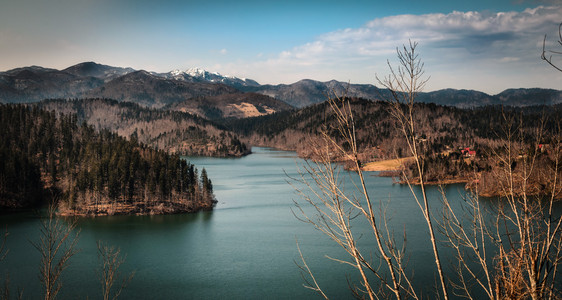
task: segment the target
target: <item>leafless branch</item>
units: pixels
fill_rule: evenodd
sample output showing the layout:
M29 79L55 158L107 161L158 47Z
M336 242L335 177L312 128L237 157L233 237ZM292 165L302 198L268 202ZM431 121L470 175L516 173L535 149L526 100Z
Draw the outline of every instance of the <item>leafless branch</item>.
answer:
M41 260L40 269L40 280L45 290L45 300L55 299L62 286L60 279L62 272L69 266L70 260L79 250L76 247L79 235L79 229L75 233L76 223L73 221L67 222L55 216L55 206L51 205L48 209L48 216L41 221L41 236L39 242L32 242L32 244L40 253Z
M123 290L133 278L134 274L133 272L121 280L121 283L113 293L112 290L114 283L120 280L121 275L119 271L120 266L125 262L125 258L121 256L120 248L116 248L104 244L99 241L97 242L98 256L101 264L100 273L100 281L102 285L103 298L104 300L117 299Z
M546 50L546 43L547 35L545 35L543 40L543 44L541 56L541 59L545 61L554 68L559 71L562 72L562 67L558 66L553 60L553 55L562 55L562 51L560 51ZM558 31L558 35L559 39L557 42L558 42L559 46L562 46L562 23L560 23Z
M298 167L299 177L293 179L295 189L303 201L313 207L315 214L310 217L298 202L296 202L297 212L293 212L300 220L311 224L341 246L349 255L348 259L330 258L332 260L352 266L360 274L361 284L350 284L355 295L375 299L389 294L400 300L405 296L417 298L410 281L406 278L403 264L405 243L399 247L386 227L386 217L382 212L377 215L366 187L359 159L354 120L350 99L333 94L328 100L329 108L331 112L330 117L321 133L324 143L314 145L314 162L306 161L302 167ZM375 265L371 258L362 253L358 246L358 239L352 229L354 219L361 216L368 221L377 245L376 257L380 259L379 264ZM332 164L334 157L342 157L353 163L353 169L359 177L357 181L340 173L341 167ZM344 181L350 183L360 197L355 196L344 188ZM313 280L306 285L317 291L321 290ZM309 270L304 262L303 270L312 279ZM375 283L367 273L373 274L379 282ZM385 271L381 270L380 266L385 266ZM342 147L343 142L349 147ZM338 136L331 136L335 132ZM297 184L306 188L299 188ZM383 227L382 231L379 222Z
M418 43L410 41L408 45L404 45L401 50L397 48L398 62L398 67L394 68L389 61L388 64L390 74L383 78L377 77L378 82L384 87L389 90L391 94L390 98L385 99L390 105L390 113L397 121L399 125L398 129L403 135L406 141L410 153L413 157L419 177L418 180L421 191L422 199L419 199L413 189L411 181L406 177L406 181L417 203L428 226L435 262L439 274L439 278L443 298L448 300L448 291L438 250L427 197L424 180L424 163L421 156L419 147L417 123L414 117L414 107L417 95L422 91L429 79L425 77L424 66L416 50Z

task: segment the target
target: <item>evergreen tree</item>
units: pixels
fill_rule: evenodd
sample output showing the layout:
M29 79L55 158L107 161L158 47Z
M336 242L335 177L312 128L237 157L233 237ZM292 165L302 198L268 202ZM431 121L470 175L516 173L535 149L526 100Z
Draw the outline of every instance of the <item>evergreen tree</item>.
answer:
M107 130L96 131L93 127L83 123L78 127L76 115L63 115L57 118L56 114L21 105L0 105L0 125L3 129L0 134L0 208L28 207L47 201L43 187L49 187L52 194L60 200L59 210L65 214L146 213L165 213L211 209L212 205L205 204L208 197L212 197L212 190L203 195L197 187L199 180L195 167L175 155L170 155L164 152L145 147L133 139L128 141ZM205 186L210 186L210 181L207 177L201 184Z

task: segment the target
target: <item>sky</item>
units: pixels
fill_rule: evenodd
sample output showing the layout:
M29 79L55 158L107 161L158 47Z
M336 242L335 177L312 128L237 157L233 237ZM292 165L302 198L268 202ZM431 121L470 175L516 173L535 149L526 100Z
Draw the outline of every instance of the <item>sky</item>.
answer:
M549 66L540 59L545 33L547 49L561 51L562 47L557 42L559 25L562 21L562 0L453 0L347 1L317 0L310 1L224 0L0 0L0 71L32 65L60 69L85 61L93 61L103 64L159 72L198 67L221 74L253 79L262 84L292 83L302 79L326 81L334 79L345 82L377 84L375 75L382 77L389 72L387 62L396 66L396 48L413 41L418 43L417 49L429 79L426 91L448 88L476 90L496 94L508 88L529 88L534 87L562 89L562 73ZM562 55L553 57L562 64Z

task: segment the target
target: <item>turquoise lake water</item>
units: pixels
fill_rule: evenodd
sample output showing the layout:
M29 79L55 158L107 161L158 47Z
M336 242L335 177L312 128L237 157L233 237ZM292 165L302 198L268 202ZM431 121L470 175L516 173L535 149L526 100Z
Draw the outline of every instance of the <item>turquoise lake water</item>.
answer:
M135 271L135 277L121 295L121 299L305 299L318 297L315 293L303 287L300 271L295 262L300 260L296 244L297 240L306 259L320 284L332 299L351 298L346 279L356 276L351 267L329 260L325 256L346 258L345 254L337 245L311 226L300 221L293 215L294 200L300 201L287 175L296 175L296 164L302 163L295 153L264 148L254 148L251 155L237 159L193 157L186 158L200 168L205 167L213 183L218 203L214 211L182 215L154 216L120 216L83 219L77 223L81 231L78 247L82 250L72 258L70 267L64 273L60 299L99 299L101 292L96 270L98 263L96 241L101 241L120 248L127 260L122 268L123 273ZM431 291L435 279L433 259L430 249L425 222L418 207L406 186L393 184L391 178L378 177L366 172L368 187L376 205L383 203L386 207L392 228L398 237L406 229L408 242L409 268L415 271L414 280L420 289ZM9 252L4 261L0 262L0 274L9 274L12 295L19 289L23 289L24 298L36 299L41 297L41 287L38 277L39 255L30 242L39 240L39 216L28 212L1 216L2 224L10 233L7 244ZM359 222L354 229L365 234L359 242L364 249L375 248L374 243L364 223ZM462 202L460 195L464 193L461 184L446 187L451 203ZM439 206L440 200L436 188L430 188L431 202Z

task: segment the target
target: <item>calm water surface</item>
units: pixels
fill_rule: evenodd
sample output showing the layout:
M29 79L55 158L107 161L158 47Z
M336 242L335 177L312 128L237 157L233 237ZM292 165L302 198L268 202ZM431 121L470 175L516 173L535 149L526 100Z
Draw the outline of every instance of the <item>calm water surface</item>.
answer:
M294 262L299 260L296 240L319 282L333 299L351 298L346 279L353 271L350 267L328 260L325 256L345 258L343 251L331 241L310 226L297 220L291 210L295 208L293 201L298 199L285 174L296 175L296 164L301 162L294 153L263 148L253 148L254 154L238 159L187 157L200 168L205 167L213 182L216 196L219 202L214 211L183 215L157 216L119 216L80 220L78 226L81 230L79 245L81 252L72 258L71 264L64 274L60 299L98 299L101 294L96 269L98 265L96 241L102 241L121 248L126 257L122 272L136 272L133 280L121 295L122 299L235 299L304 299L317 297L315 293L304 288L299 269ZM392 184L391 178L368 176L368 186L375 201L384 203L398 236L406 229L408 233L408 252L411 257L409 267L415 270L416 284L430 290L434 281L432 257L425 227L419 209L413 200L407 187ZM11 290L23 289L24 298L41 298L41 288L38 278L39 254L29 243L39 239L39 217L32 213L0 216L0 220L10 233L7 245L9 252L5 260L0 263L0 274L9 274ZM452 185L447 191L452 202L459 202L463 187ZM371 236L365 235L361 241L363 247L374 247ZM435 189L431 189L432 201L439 202ZM357 230L362 231L364 224L357 224Z

